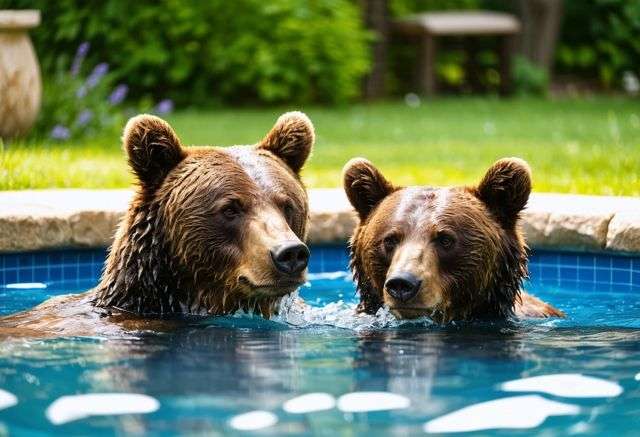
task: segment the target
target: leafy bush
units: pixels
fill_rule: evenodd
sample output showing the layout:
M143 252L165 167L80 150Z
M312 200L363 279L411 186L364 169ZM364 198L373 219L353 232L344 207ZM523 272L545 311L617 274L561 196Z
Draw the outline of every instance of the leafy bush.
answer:
M85 137L112 127L121 122L121 110L118 106L126 96L127 90L126 85L121 85L116 88L111 95L112 82L108 75L108 64L102 63L95 66L87 76L83 77L83 62L89 50L89 43L85 42L79 46L71 67L62 63L58 63L55 73L45 79L43 92L42 107L35 125L31 132L29 137L40 140L47 138L57 141L63 141Z
M390 0L390 12L395 16L400 16L418 12L445 10L454 10L477 9L482 6L482 0Z
M625 0L582 0L565 2L565 17L562 28L562 34L557 56L557 67L560 72L580 75L589 78L597 77L607 87L620 86L625 72L632 71L638 75L640 66L640 2Z
M517 95L543 95L547 93L549 82L549 77L546 70L537 66L523 56L519 55L515 57L513 65L513 74L514 90Z
M165 0L161 2L150 1L108 0L97 2L87 2L80 0L8 0L10 6L36 8L42 11L42 25L31 32L45 73L52 74L56 65L82 41L90 40L94 48L87 60L94 64L105 60L110 63L112 80L129 83L132 97L155 96L169 96L183 104L209 103L213 100L230 102L255 101L263 102L304 101L342 102L359 94L361 77L367 72L369 64L368 33L363 27L357 5L350 0L244 0L230 1Z
M108 73L109 65L103 62L91 67L84 62L89 52L90 46L89 42L83 42L79 47L70 66L60 61L53 76L45 77L42 107L35 125L28 139L40 141L46 139L62 142L73 139L87 138L110 129L120 130L124 122L126 110L122 105L128 93L128 85L121 83L114 87L112 79ZM173 110L173 101L165 99L152 108L149 101L129 113L142 111L165 114ZM91 71L85 75L84 71Z

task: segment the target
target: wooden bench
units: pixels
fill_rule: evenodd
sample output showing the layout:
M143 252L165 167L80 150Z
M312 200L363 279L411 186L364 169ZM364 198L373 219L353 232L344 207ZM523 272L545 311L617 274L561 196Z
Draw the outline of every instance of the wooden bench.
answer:
M437 49L436 38L448 36L498 36L501 40L499 52L500 72L500 94L508 94L511 89L511 67L512 59L515 49L516 38L521 29L520 21L513 15L504 13L484 11L461 11L459 12L438 12L418 14L392 21L392 29L394 33L419 40L419 59L418 84L420 91L427 95L433 95L436 90L436 59Z

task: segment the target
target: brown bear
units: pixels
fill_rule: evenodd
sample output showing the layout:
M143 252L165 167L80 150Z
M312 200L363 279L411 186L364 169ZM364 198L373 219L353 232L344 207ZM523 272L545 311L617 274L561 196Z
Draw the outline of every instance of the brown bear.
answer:
M184 148L170 125L158 117L142 115L132 118L124 129L123 144L131 168L138 182L134 196L116 234L100 282L96 288L84 294L54 298L29 311L0 319L0 328L18 330L23 328L31 333L50 330L81 333L106 330L94 327L106 317L131 330L144 326L153 329L155 316L178 314L222 315L241 309L254 311L268 317L276 310L279 300L305 282L309 251L305 243L309 216L307 195L299 174L314 144L314 129L309 119L299 111L281 115L267 136L255 146L237 146L225 148Z
M385 304L399 319L426 316L439 323L480 319L504 319L512 316L529 317L564 316L559 310L522 291L522 281L528 277L528 251L519 224L519 217L528 200L531 189L530 169L526 162L517 158L502 159L491 166L478 186L441 188L425 187L394 187L370 161L361 158L351 160L344 168L344 188L361 221L351 240L351 266L360 296L359 311L372 314Z

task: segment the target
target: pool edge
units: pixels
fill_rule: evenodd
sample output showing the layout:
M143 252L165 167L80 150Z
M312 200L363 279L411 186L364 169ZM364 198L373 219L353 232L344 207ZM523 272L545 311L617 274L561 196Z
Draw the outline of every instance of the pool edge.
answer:
M60 190L32 190L0 192L0 253L66 248L104 247L110 245L118 223L126 210L132 190L106 190L64 189ZM640 197L592 196L549 193L533 193L527 208L522 215L522 226L528 243L532 248L594 252L640 253ZM341 189L309 189L310 225L308 241L312 244L337 243L347 241L358 220Z

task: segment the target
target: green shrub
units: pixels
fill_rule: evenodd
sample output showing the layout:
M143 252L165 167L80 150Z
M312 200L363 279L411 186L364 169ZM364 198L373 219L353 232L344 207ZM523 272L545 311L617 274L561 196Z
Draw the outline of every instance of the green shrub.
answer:
M357 4L349 0L217 0L213 1L177 0L150 1L108 0L96 2L77 0L8 0L11 7L36 8L42 11L42 25L31 33L45 73L50 76L55 70L55 65L83 41L90 41L94 49L87 60L93 63L105 61L110 64L113 80L130 84L132 96L139 98L144 96L171 97L180 104L194 104L218 101L237 103L246 101L271 103L289 101L343 102L358 95L362 78L369 66L368 33L363 27Z
M482 0L391 0L389 3L390 12L395 16L400 16L418 12L445 10L454 10L477 9L482 6Z
M640 0L582 0L565 2L565 15L557 57L557 70L563 73L576 74L588 78L597 78L607 87L620 86L625 71L634 71L637 75L640 68Z
M125 97L128 89L124 83L113 89L111 79L108 74L108 64L100 63L94 66L87 66L84 60L91 46L87 43L81 44L71 65L61 62L57 64L55 73L45 78L44 83L42 105L38 118L30 134L30 139L40 141L48 139L59 142L91 136L120 125L123 120L121 104ZM88 74L82 73L89 70Z
M515 57L513 64L513 74L514 92L519 95L543 95L547 93L549 82L549 77L546 70L535 65L524 56L519 55Z

